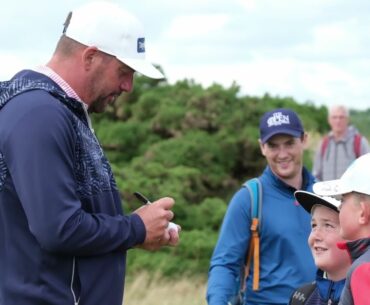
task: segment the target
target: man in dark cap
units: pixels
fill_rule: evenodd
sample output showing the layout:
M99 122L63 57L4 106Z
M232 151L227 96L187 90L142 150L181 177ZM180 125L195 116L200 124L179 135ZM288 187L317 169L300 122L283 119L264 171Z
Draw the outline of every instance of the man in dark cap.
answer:
M258 245L254 244L255 249L259 249L254 257L248 276L245 280L245 286L244 303L250 305L287 304L291 293L299 286L314 279L316 269L307 242L310 231L310 217L295 201L294 194L295 190L306 190L311 191L314 178L303 166L303 154L307 136L304 131L301 121L296 113L289 109L275 109L264 114L260 120L260 149L268 164L262 175L258 178L262 200L260 223L259 234L260 241ZM245 262L252 236L250 228L252 223L251 208L251 198L256 190L250 187L243 187L235 193L231 200L224 218L217 244L210 263L207 299L209 305L229 304L230 299L239 288L238 283L240 272Z

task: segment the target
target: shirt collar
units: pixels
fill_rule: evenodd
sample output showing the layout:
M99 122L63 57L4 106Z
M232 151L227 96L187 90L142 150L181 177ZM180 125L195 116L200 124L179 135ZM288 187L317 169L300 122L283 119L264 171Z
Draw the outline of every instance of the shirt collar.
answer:
M47 66L38 66L33 70L42 74L43 74L51 79L66 93L68 97L73 98L82 103L84 110L90 129L93 131L91 120L89 116L87 111L88 109L88 105L84 102L83 101L73 89L62 77L49 67Z
M62 77L49 67L47 66L39 66L35 69L35 71L45 75L51 79L60 86L63 91L70 97L75 99L87 106L73 89Z

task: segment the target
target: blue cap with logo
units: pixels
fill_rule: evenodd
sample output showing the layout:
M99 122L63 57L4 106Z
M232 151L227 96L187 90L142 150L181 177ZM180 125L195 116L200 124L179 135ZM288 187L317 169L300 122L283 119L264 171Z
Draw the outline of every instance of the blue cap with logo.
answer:
M294 137L301 137L304 133L303 125L300 119L296 113L290 109L283 108L279 108L265 113L260 120L260 139L263 144L267 142L272 136L279 134L285 134L290 135Z

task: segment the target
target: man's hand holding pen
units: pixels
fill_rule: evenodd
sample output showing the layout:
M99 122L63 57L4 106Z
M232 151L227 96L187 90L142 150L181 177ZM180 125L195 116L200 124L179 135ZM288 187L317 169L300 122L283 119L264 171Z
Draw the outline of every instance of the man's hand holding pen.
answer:
M141 207L134 212L140 216L144 223L146 230L146 237L144 243L139 246L140 247L149 250L157 250L164 246L170 245L171 246L176 246L179 241L179 233L182 227L175 225L178 227L169 226L170 221L174 218L174 214L171 210L175 202L173 198L165 197L153 202L151 202L145 197L139 193L134 193L145 205Z

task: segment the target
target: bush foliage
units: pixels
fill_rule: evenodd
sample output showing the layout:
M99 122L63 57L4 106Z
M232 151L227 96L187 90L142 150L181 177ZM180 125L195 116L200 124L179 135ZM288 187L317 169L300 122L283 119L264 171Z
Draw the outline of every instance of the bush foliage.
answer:
M176 215L174 221L182 226L181 242L178 247L164 249L156 253L139 250L130 250L128 257L128 272L149 271L155 273L159 271L166 276L181 276L187 274L206 274L211 256L229 199L245 180L259 174L265 166L265 161L260 152L258 141L258 124L260 116L266 111L279 107L290 108L298 112L308 132L323 133L329 130L326 121L328 110L324 107L316 107L310 102L298 103L291 97L273 97L266 93L263 97L241 96L237 84L225 89L217 84L205 88L191 80L184 80L171 85L164 80L160 81L137 76L133 93L122 95L113 107L103 114L93 116L95 131L110 161L123 199L125 212L129 213L141 205L133 196L133 191L140 191L152 200L164 196L170 196L176 199L174 210ZM310 169L312 156L309 151L305 156L305 164ZM360 111L356 116L366 117Z

